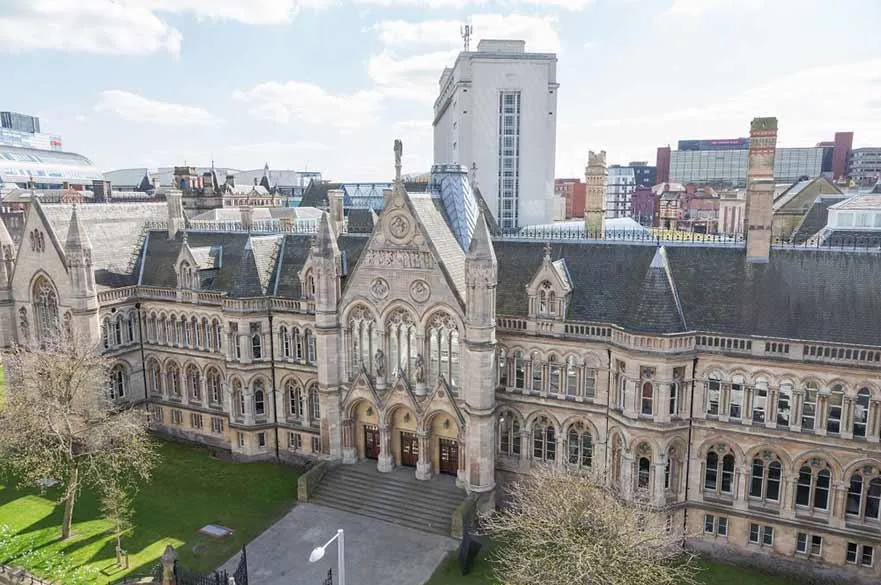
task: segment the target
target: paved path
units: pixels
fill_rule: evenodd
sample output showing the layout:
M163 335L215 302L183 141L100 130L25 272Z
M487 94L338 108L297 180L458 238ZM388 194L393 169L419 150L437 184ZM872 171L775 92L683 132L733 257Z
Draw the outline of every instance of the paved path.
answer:
M334 573L334 585L337 585L337 546L335 542L328 547L324 558L314 564L307 561L313 548L324 544L340 528L344 529L345 549L346 585L422 585L450 551L456 549L459 542L451 538L400 527L374 519L312 504L297 504L293 510L250 543L247 547L250 585L321 585L330 567ZM237 555L222 567L232 573L238 560Z

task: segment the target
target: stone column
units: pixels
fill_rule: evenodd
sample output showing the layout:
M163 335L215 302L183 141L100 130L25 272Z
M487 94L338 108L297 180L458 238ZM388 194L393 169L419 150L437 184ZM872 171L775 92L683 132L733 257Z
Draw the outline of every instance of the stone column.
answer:
M343 446L342 453L343 463L348 464L352 464L356 463L358 459L357 448L357 440L355 434L356 425L354 420L350 419L345 419L342 424L343 426Z
M797 481L797 475L782 475L781 480L780 507L780 515L782 518L795 519L795 488Z
M792 396L792 402L790 414L790 422L789 429L794 432L799 432L801 429L801 419L804 396L804 391L794 390Z
M387 424L382 424L379 426L380 436L380 453L378 457L377 470L381 472L391 472L394 468L394 457L391 452L390 435L390 431Z
M520 460L520 472L525 473L529 471L530 467L530 451L531 447L529 430L524 426L520 432L521 445Z
M415 476L420 480L429 480L432 475L432 468L429 449L431 445L430 436L427 431L417 431L418 446L419 450Z
M843 529L845 528L845 519L846 499L847 489L848 485L843 481L833 481L830 487L829 504L830 517L829 522L831 526Z
M465 451L466 447L466 443L463 435L461 432L458 437L458 464L456 486L464 489L468 484L466 465L466 455ZM521 454L523 451L521 443Z
M735 474L733 479L734 483L734 509L743 510L747 509L749 470L749 466L735 466Z
M818 393L816 404L816 413L815 422L817 435L824 436L826 435L827 407L827 403L828 399L827 396Z
M852 398L845 397L843 400L839 436L844 439L853 439L853 424L854 402Z
M664 484L665 483L666 459L666 455L661 455L658 460L654 465L653 492L653 497L652 499L655 505L662 506L666 503L666 494Z
M747 386L744 390L744 401L742 409L742 421L748 425L753 425L752 414L752 409L754 393L754 388Z
M766 426L772 428L776 428L777 424L778 396L778 390L769 388L767 392L766 411Z
M867 422L867 440L871 442L879 442L879 415L881 415L881 402L870 400Z
M634 463L634 459L632 455L628 453L622 454L621 471L621 480L620 484L622 496L627 500L629 500L633 494L635 481L633 471Z

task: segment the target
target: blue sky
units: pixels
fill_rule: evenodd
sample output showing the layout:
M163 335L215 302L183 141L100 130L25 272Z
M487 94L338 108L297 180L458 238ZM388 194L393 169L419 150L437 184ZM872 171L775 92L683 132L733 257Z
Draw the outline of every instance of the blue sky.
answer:
M88 156L102 169L208 163L237 168L309 168L344 180L388 180L392 173L392 140L404 140L404 172L423 172L430 168L432 104L442 66L452 63L461 45L459 23L472 22L476 38L525 38L529 50L559 53L557 176L581 176L588 150L607 150L610 163L654 159L655 147L684 138L734 137L746 134L751 117L772 114L780 119L780 144L795 146L831 139L835 130L854 130L856 146L881 145L881 48L876 27L881 18L880 0L328 0L1 0L0 5L0 108L39 115L45 131L62 134L66 148Z

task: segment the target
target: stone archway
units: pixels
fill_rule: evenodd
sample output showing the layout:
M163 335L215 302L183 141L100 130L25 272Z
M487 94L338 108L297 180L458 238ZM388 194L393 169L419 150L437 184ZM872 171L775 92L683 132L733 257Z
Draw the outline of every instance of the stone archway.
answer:
M458 478L464 470L464 444L461 440L463 433L455 416L445 411L436 411L426 417L423 429L421 434L424 446L422 452L424 454L417 469L417 479L428 479L434 474L448 475Z
M411 467L415 469L421 457L422 447L418 431L418 420L415 412L409 407L402 404L391 406L385 417L385 425L380 430L386 429L384 440L382 444L385 448L384 453L380 456L379 467L380 471L390 470L396 466Z
M359 460L378 460L380 455L380 433L381 423L378 408L366 399L360 399L350 407L344 431L344 462L353 463Z

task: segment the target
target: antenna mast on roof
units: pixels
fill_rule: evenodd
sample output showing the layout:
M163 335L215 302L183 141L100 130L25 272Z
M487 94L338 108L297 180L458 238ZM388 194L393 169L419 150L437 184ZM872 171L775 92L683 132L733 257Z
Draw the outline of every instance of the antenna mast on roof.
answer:
M469 24L465 24L460 27L460 33L462 38L464 42L464 51L469 53L470 49L470 40L473 33L473 26Z

